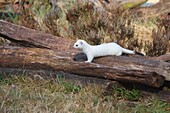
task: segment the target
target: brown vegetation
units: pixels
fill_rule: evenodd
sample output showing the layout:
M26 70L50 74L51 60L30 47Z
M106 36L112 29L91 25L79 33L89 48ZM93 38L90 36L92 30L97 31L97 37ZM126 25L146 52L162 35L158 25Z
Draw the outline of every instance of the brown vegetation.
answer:
M152 34L153 42L148 44L147 47L148 45L147 49L149 50L146 50L146 54L150 56L159 56L165 54L167 53L165 52L170 52L170 16L166 14L162 15L161 19L160 17L157 24L158 28L157 30L155 29L153 29Z
M42 2L37 2L29 1L30 9L23 8L20 16L18 17L19 21L13 20L16 24L22 25L26 27L38 30L55 35L56 36L74 39L78 39L79 38L87 40L90 44L101 44L101 43L114 41L122 46L133 50L140 51L144 53L149 56L158 56L169 52L167 44L168 37L169 37L168 33L164 34L164 25L156 25L160 27L153 30L152 36L145 34L147 35L139 36L144 31L137 31L141 28L136 28L134 24L136 21L140 21L133 10L122 10L117 3L113 6L114 3L101 2L100 7L92 2L81 2L79 1L67 3L66 1L60 2L62 1L55 2L57 1L49 1L45 0ZM157 22L160 23L169 23L162 19ZM25 1L19 5L24 7ZM163 42L159 40L165 39ZM157 42L158 43L162 46L158 46ZM167 33L170 30L166 30ZM146 31L148 32L145 26ZM155 20L157 20L155 16ZM153 43L152 41L153 38Z

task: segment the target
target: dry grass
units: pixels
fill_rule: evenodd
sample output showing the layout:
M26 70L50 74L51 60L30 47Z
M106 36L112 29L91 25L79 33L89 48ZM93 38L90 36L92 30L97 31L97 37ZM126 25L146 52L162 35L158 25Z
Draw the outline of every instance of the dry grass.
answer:
M158 26L157 30L155 29L153 29L152 33L152 37L153 41L150 43L145 46L147 46L146 49L148 50L145 50L147 55L152 56L158 56L168 53L166 52L170 52L170 17L168 15L164 15L163 18L159 18L157 21L157 28Z
M170 104L157 100L154 96L150 98L144 99L141 97L135 101L131 101L127 100L127 98L122 95L125 90L125 92L130 91L117 87L117 89L113 88L112 94L104 95L105 89L103 86L95 84L91 84L84 86L79 86L75 84L68 82L63 79L47 79L49 80L30 78L32 77L22 75L18 76L11 75L11 76L5 79L1 74L0 89L0 112L31 112L36 113L41 112L45 113L56 112L64 113L68 112L73 113L71 112L86 113L90 112L101 113L115 113L120 112L122 113L126 111L126 113L131 113L135 112L140 113L146 112L148 113L152 112L163 113L169 113L168 109L170 108Z
M138 41L137 37L134 37L134 27L132 23L133 23L133 16L130 11L122 11L122 10L118 8L119 9L113 8L115 9L107 9L107 7L105 11L99 11L94 8L95 7L93 3L83 2L70 2L69 6L66 1L64 2L59 2L55 8L54 3L50 8L50 4L46 1L44 0L43 4L40 2L35 2L29 10L24 11L21 17L19 18L20 24L30 28L36 29L58 36L62 37L75 39L79 38L87 40L89 43L94 44L101 44L101 43L114 41L118 43L124 47L131 49L139 50L140 51L141 46L138 42ZM35 24L30 24L33 23Z
M24 9L20 16L12 19L14 23L21 25L34 29L38 30L58 36L66 38L70 38L75 40L78 39L83 39L87 41L92 44L99 44L107 42L112 42L112 41L116 42L122 46L133 50L145 53L149 56L158 56L164 54L169 51L166 41L167 43L169 39L169 33L165 33L162 29L168 29L166 24L170 21L165 20L161 20L162 22L159 21L159 23L162 23L162 28L159 27L158 22L156 17L149 20L141 20L137 17L135 13L128 10L123 10L117 6L106 7L106 4L102 6L105 9L97 9L94 3L88 2L84 2L76 0L60 1L56 2L55 0L51 3L47 0L36 1L30 0L29 1L31 5L29 9ZM154 27L157 30L153 30Z

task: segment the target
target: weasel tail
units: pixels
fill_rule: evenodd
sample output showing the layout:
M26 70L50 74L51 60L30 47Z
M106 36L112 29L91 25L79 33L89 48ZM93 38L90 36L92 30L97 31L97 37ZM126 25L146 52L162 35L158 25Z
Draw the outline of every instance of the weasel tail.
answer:
M131 54L135 54L135 52L134 51L123 48L122 49L123 54L124 53Z
M123 48L122 47L122 51L123 53L132 54L136 54L142 56L143 56L145 55L139 52L130 50Z

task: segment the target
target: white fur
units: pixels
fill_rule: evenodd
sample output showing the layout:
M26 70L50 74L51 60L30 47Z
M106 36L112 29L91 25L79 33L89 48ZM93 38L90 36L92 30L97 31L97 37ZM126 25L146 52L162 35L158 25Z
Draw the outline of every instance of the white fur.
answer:
M121 47L121 46L116 43L112 42L113 43L107 43L99 45L97 45L93 46L87 43L87 42L83 40L79 40L74 44L74 48L82 49L84 54L86 54L88 60L85 62L90 62L96 57L105 56L112 55L119 56L123 54L121 53L135 54L135 52Z

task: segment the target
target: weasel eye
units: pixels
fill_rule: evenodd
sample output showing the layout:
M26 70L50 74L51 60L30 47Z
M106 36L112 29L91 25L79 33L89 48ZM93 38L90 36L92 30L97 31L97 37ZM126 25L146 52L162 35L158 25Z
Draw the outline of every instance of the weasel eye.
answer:
M76 43L76 48L78 46Z

